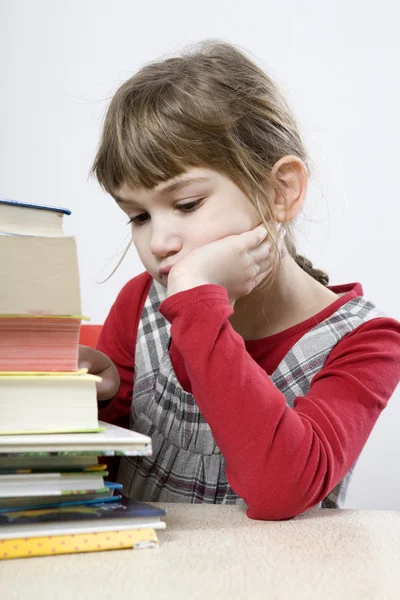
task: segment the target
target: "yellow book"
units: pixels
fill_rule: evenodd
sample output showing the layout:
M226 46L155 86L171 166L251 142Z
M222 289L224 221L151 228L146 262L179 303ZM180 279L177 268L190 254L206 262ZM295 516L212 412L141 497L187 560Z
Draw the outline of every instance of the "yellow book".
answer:
M21 314L0 314L0 319L8 319L12 318L17 319L50 319L48 318L61 320L66 319L70 320L72 319L77 320L81 320L90 321L90 317L83 315L74 314L72 315L61 315L35 314L31 315Z
M150 528L119 531L113 531L83 534L38 537L0 540L0 560L19 558L45 556L122 549L135 549L154 548L158 546L158 539L155 530Z
M88 368L83 368L76 371L65 372L65 371L54 372L48 371L0 371L0 377L8 377L12 376L16 377L27 376L33 377L32 376L38 377L43 376L58 376L73 377L80 376L88 374Z

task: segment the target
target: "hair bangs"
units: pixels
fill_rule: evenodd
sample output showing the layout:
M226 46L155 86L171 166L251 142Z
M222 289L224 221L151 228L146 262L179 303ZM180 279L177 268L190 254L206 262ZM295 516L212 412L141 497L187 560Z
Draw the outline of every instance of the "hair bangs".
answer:
M123 185L150 189L162 182L180 175L191 167L217 164L215 149L215 141L208 134L203 121L201 126L191 117L180 121L170 114L166 114L164 107L152 102L141 102L139 106L132 106L132 97L130 105L116 108L112 118L106 118L103 138L92 170L102 187L112 195Z

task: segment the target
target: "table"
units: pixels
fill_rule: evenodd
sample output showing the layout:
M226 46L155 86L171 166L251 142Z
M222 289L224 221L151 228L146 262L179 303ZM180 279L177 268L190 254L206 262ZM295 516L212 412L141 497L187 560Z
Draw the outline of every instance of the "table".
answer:
M167 530L158 532L160 548L152 550L127 550L4 561L0 562L0 598L7 600L103 600L144 599L265 600L400 600L400 512L315 509L292 520L280 522L262 522L248 519L243 509L236 506L185 504L158 504L167 510Z

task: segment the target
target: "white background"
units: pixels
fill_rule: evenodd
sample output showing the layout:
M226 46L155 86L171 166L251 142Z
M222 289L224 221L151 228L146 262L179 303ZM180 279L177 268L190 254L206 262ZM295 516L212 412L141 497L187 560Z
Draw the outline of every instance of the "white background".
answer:
M378 4L347 0L258 1L206 0L196 3L179 0L142 2L125 0L0 0L0 197L68 207L74 212L65 222L65 232L78 238L83 308L95 323L102 323L122 284L143 270L132 249L117 273L105 284L98 283L110 273L129 237L126 218L88 175L96 149L105 108L116 88L145 62L174 53L187 44L215 37L241 46L278 81L294 110L315 168L305 212L298 224L298 246L316 265L328 271L332 283L362 281L366 295L391 316L399 317L400 286L398 273L399 184L400 84L398 61L400 42L397 25L400 17L397 2L384 0ZM348 496L348 507L400 509L399 435L400 395L398 390L373 431L357 467Z

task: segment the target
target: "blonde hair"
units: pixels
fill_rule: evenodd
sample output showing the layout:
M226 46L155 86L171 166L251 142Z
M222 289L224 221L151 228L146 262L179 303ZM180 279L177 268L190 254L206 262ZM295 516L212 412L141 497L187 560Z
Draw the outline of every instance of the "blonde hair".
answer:
M270 238L277 246L277 233L273 224L273 214L268 199L268 187L279 188L278 184L271 176L272 167L282 156L295 155L307 165L307 155L291 112L276 84L253 62L234 46L221 42L204 42L185 51L181 55L146 65L117 90L107 111L101 141L92 169L102 187L112 195L122 184L150 189L160 183L182 174L190 167L208 167L225 174L244 192L256 208L269 233ZM287 250L303 269L326 286L329 278L324 272L314 269L311 262L297 254L290 225L285 223Z

